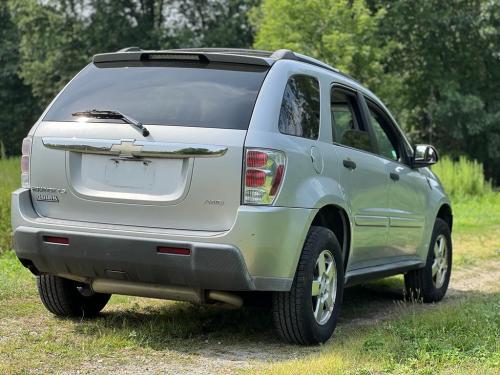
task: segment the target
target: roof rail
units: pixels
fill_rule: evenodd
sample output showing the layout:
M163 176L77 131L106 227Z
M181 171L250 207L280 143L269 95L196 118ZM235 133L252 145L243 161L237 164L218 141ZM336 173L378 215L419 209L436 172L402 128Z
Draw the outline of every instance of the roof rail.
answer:
M348 74L343 72L338 69L309 56L294 52L290 50L282 49L275 51L270 57L277 60L283 59L294 60L306 63L313 65L332 71L345 77L357 83L359 83L357 80Z
M329 65L311 57L301 54L285 49L281 49L275 51L270 57L277 60L285 59L290 60L294 60L306 63L324 68L334 72L339 73L339 70Z
M274 51L270 57L277 60L284 59L296 60L296 55L291 50L285 49L280 49L275 51Z
M117 53L124 52L136 52L141 51L143 50L139 47L131 46L132 47L128 47L118 50Z

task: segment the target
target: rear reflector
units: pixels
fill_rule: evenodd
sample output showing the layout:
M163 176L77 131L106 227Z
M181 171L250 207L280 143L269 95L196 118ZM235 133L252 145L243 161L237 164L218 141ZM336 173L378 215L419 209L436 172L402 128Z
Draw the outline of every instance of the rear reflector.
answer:
M69 243L69 238L52 236L43 236L43 241L47 243L59 244L68 245Z
M157 248L157 252L159 253L166 254L185 255L190 255L190 249L186 248L182 248L168 247L158 246Z

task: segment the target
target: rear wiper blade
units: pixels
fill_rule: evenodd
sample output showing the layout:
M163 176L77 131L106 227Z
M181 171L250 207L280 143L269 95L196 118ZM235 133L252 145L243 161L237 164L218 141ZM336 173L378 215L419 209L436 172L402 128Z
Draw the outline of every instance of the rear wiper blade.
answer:
M132 126L141 131L143 136L146 137L150 134L149 130L144 127L142 123L118 111L103 110L91 109L93 110L82 111L73 113L72 116L79 117L84 117L100 119L112 119L121 120L128 124L132 125Z

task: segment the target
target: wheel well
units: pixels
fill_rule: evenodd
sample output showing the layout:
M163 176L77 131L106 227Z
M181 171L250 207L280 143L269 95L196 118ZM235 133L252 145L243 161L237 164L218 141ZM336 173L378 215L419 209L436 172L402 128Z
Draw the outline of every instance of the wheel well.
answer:
M336 236L340 244L344 261L344 267L346 267L349 253L351 237L349 221L347 214L342 208L334 205L328 205L321 208L313 220L312 225L317 226L321 226L330 229Z
M451 233L452 230L453 224L453 217L451 207L447 204L443 204L439 210L437 216L437 218L444 220L448 225Z

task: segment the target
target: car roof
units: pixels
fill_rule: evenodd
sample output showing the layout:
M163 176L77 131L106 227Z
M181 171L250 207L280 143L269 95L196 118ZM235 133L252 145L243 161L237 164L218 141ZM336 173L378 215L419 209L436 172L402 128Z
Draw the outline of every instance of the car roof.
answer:
M351 76L317 59L286 49L281 49L273 51L250 49L228 48L191 48L160 50L144 50L138 47L128 47L115 52L105 53L94 55L93 60L94 63L154 60L159 61L190 61L194 62L198 61L226 63L233 63L266 66L270 67L276 62L282 60L291 60L315 66L326 70L341 77L343 82L355 89L360 91L369 97L385 110L390 116L393 121L397 123L393 116L382 101L372 92Z
M364 93L390 113L381 100L372 92L351 76L317 59L286 49L281 49L274 51L232 48L191 48L160 50L144 50L138 47L128 47L115 52L105 53L94 55L93 61L95 63L157 60L155 61L190 61L194 62L199 61L256 65L266 67L270 67L276 62L282 60L288 60L295 61L315 66L326 70L341 77L343 82Z
M255 65L272 66L276 61L283 60L292 60L316 66L330 71L340 75L349 80L361 86L354 78L327 64L311 57L285 49L281 49L274 51L248 49L228 48L192 48L161 50L144 50L138 47L128 47L115 52L98 54L93 57L93 62L97 63L108 62L150 60L163 60L206 61L248 64Z

